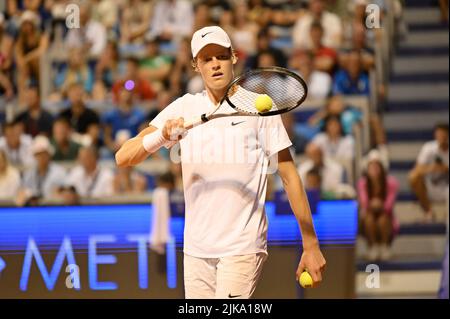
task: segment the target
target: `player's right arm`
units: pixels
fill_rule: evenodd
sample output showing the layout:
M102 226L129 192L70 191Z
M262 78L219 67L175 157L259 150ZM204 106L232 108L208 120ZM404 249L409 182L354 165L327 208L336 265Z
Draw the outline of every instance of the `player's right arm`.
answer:
M124 167L137 165L146 159L151 154L155 152L166 143L170 141L175 132L180 132L184 131L184 121L182 117L178 119L170 120L166 121L162 129L158 129L157 127L151 125L143 130L135 137L125 142L117 152L115 156L116 162L119 167ZM176 139L182 139L182 134L176 134Z

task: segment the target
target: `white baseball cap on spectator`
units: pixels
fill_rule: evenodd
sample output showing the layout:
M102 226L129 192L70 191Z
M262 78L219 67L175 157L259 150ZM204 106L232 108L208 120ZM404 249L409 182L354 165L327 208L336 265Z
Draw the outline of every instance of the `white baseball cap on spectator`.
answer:
M370 162L375 161L381 163L384 169L387 170L389 169L389 165L387 161L378 149L373 149L362 159L361 164L362 171L366 171Z
M34 138L32 146L32 153L35 155L39 153L46 152L50 155L54 155L54 149L49 140L46 136L40 135L39 135Z
M231 41L227 33L221 28L217 26L208 26L210 27L205 27L195 32L192 38L191 45L192 55L194 59L197 56L201 49L210 44L216 44L226 48L231 48Z
M35 27L39 27L40 23L40 17L34 12L30 10L25 10L20 17L20 25L24 24L23 23L28 21L29 22L33 23Z

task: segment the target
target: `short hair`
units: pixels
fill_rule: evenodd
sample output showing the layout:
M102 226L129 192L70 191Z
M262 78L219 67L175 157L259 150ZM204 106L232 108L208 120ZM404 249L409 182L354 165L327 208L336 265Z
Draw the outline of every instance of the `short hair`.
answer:
M443 130L447 132L448 134L449 130L449 124L447 123L437 123L434 128L434 132L435 132L439 130Z
M82 146L79 151L84 150L88 151L92 153L96 159L99 159L100 155L99 153L99 149L95 146L93 145L89 145L85 146Z
M70 127L71 125L69 119L65 116L59 116L54 120L54 124L58 122L63 123Z

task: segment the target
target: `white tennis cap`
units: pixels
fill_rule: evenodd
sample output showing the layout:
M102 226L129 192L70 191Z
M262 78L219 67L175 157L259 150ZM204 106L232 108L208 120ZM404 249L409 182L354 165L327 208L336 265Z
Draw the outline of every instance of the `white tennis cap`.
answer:
M229 37L225 31L221 28L217 26L208 26L210 27L205 27L195 32L192 38L191 45L192 54L194 58L195 58L202 48L209 44L216 44L227 48L231 48L231 41Z

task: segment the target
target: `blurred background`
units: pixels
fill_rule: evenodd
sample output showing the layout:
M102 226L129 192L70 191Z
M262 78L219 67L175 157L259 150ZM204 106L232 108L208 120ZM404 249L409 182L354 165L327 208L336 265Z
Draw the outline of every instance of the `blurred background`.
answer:
M270 176L267 212L269 219L269 260L255 297L269 298L448 298L448 0L190 0L102 0L82 1L50 0L1 0L0 13L0 298L137 297L182 298L182 237L184 213L180 164L170 160L170 151L163 149L135 168L116 168L113 156L122 143L142 130L158 113L179 96L204 90L201 78L191 67L190 39L194 31L205 26L219 25L229 33L238 57L235 75L256 67L283 66L300 74L309 86L308 98L302 107L282 117L293 144L291 149L310 200L314 221L328 261L328 275L321 289L303 292L292 279L300 254L300 235L277 175ZM76 264L80 267L81 289L68 288L64 264ZM103 243L104 254L114 252L118 259L95 258L98 243ZM164 203L162 194L168 194L169 202Z

